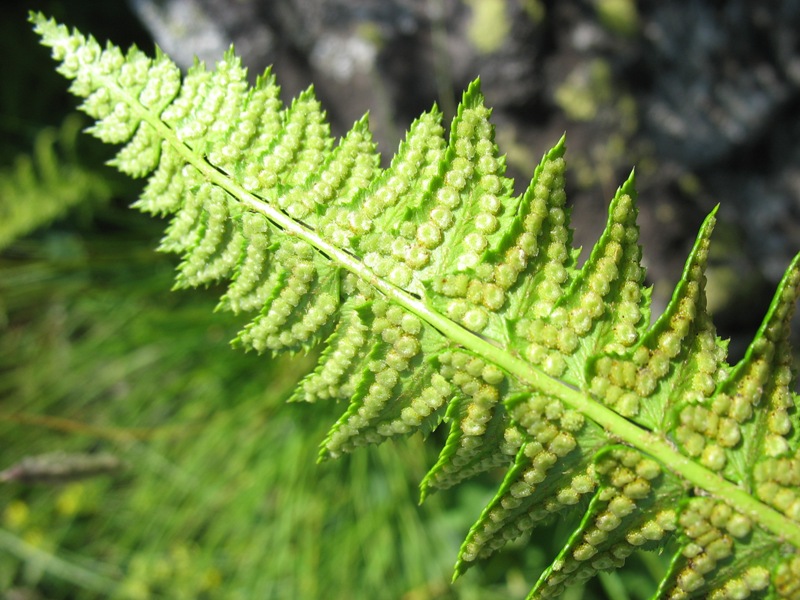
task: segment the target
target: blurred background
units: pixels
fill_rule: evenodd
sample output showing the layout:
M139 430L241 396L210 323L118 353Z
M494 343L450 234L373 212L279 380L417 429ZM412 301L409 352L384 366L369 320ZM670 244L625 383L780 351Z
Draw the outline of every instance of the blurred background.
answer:
M131 0L127 3L35 1L5 9L0 27L0 313L0 594L11 600L118 598L287 598L463 599L522 598L567 534L556 525L518 542L451 586L449 580L459 544L502 478L495 472L417 504L417 484L438 453L437 438L425 445L416 437L316 465L317 446L343 406L305 406L285 402L297 381L314 365L314 356L275 360L228 348L241 322L214 309L221 289L170 292L175 259L154 252L164 225L128 209L142 187L103 165L114 154L80 132L88 124L25 19L35 9L124 48L134 43L150 53L155 42L184 68L198 56L210 65L233 43L254 77L272 63L287 101L312 82L338 135L366 111L387 162L412 119L436 102L449 118L468 83L479 75L496 127L496 139L522 192L542 154L567 131L569 194L577 244L589 249L606 221L605 209L617 186L636 168L645 258L657 313L667 302L701 220L721 202L708 277L709 304L722 337L731 338L731 357L739 358L762 318L778 280L800 241L800 1L729 0ZM630 600L649 597L667 557L635 556L630 568L571 591L571 598Z

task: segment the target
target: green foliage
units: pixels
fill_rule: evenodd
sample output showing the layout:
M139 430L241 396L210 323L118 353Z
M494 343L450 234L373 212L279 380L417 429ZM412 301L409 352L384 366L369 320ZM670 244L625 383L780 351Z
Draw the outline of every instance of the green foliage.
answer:
M107 201L113 193L113 187L106 176L81 164L76 154L76 139L80 131L82 119L75 114L66 118L58 131L49 128L41 131L37 136L33 156L19 156L14 167L0 173L0 250L6 248L10 242L65 215L69 210L77 206Z
M219 306L237 313L257 313L235 338L239 345L262 352L299 352L326 341L318 368L302 381L294 398L320 404L339 398L349 404L322 442L321 459L417 431L427 435L443 422L450 428L439 458L422 481L422 497L488 470L506 468L504 481L469 532L456 561L457 575L533 529L557 518L573 525L571 536L532 589L531 598L557 597L565 586L620 567L635 550L671 549L674 558L656 593L656 598L798 598L800 588L800 445L788 339L789 322L800 290L800 257L791 264L750 348L740 363L730 366L706 308L704 275L714 214L703 225L666 311L651 325L639 244L633 176L611 199L606 229L582 266L573 247L564 187L564 140L543 157L526 192L514 197L477 82L466 91L447 138L435 107L413 124L388 169L382 169L364 119L336 144L311 90L283 108L269 71L252 88L232 51L211 72L199 63L184 77L163 53L151 59L135 48L126 54L36 15L31 18L95 124L90 131L104 142L126 144L112 161L123 173L149 179L137 206L143 211L172 217L161 248L181 255L177 286L201 286L231 280Z

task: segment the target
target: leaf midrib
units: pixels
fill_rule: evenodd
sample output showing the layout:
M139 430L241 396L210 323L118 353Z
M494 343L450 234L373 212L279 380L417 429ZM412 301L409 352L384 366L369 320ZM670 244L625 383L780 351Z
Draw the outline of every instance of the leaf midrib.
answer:
M378 277L356 256L327 242L313 230L295 220L243 188L226 174L206 161L178 138L169 126L109 78L101 77L107 87L113 88L119 98L123 99L140 118L151 126L190 164L199 170L208 181L222 188L249 208L262 214L289 235L304 241L439 331L445 337L499 367L535 391L558 399L600 425L614 438L656 459L673 472L704 492L725 502L784 541L800 549L800 525L754 497L747 491L678 452L664 436L641 427L619 415L581 391L548 375L510 353L462 327L429 307L419 298Z

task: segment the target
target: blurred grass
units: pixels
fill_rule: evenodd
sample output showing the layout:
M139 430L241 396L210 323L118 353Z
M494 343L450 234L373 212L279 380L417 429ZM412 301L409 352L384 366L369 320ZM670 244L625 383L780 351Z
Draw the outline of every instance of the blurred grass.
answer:
M0 430L5 464L26 456L56 450L112 452L128 465L119 475L54 487L7 484L0 488L3 533L0 543L10 553L0 557L0 583L3 587L30 586L47 593L46 597L229 598L399 597L412 588L444 589L458 540L456 531L442 532L422 522L437 505L417 509L415 481L423 474L429 459L419 440L382 447L316 467L317 445L335 416L335 407L284 404L295 383L311 366L311 358L278 361L230 350L227 342L237 331L233 317L213 313L215 292L168 292L173 274L172 262L144 250L151 240L137 240L118 232L82 236L56 232L11 247L16 258L0 261L0 288L9 319L0 340L0 366L3 370ZM77 575L70 577L48 554L74 565Z

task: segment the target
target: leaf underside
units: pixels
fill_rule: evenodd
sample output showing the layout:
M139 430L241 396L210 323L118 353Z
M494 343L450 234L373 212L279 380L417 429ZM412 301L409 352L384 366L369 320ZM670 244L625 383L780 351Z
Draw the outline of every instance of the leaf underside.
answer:
M171 218L160 249L179 254L178 287L229 282L219 307L252 317L234 343L259 352L299 352L323 342L320 365L300 383L293 400L308 402L344 401L347 407L321 444L321 460L390 438L445 427L449 432L439 458L421 483L422 497L490 469L505 469L503 484L467 535L456 564L456 575L541 524L559 518L575 523L572 536L532 589L530 598L556 597L569 585L621 566L634 550L676 549L671 564L655 598L799 598L800 590L800 446L788 331L800 287L800 260L793 260L745 357L732 367L706 308L704 271L715 214L705 220L667 310L650 325L650 291L644 285L633 174L610 202L606 228L582 266L574 249L564 188L564 139L543 156L525 193L514 196L477 80L465 93L447 135L436 106L413 123L388 168L383 170L365 118L335 141L311 88L285 107L269 70L252 87L232 50L211 71L199 62L185 75L159 50L152 59L134 47L125 54L36 14L30 18L95 123L90 132L105 142L124 145L111 163L124 173L148 179L136 208Z

